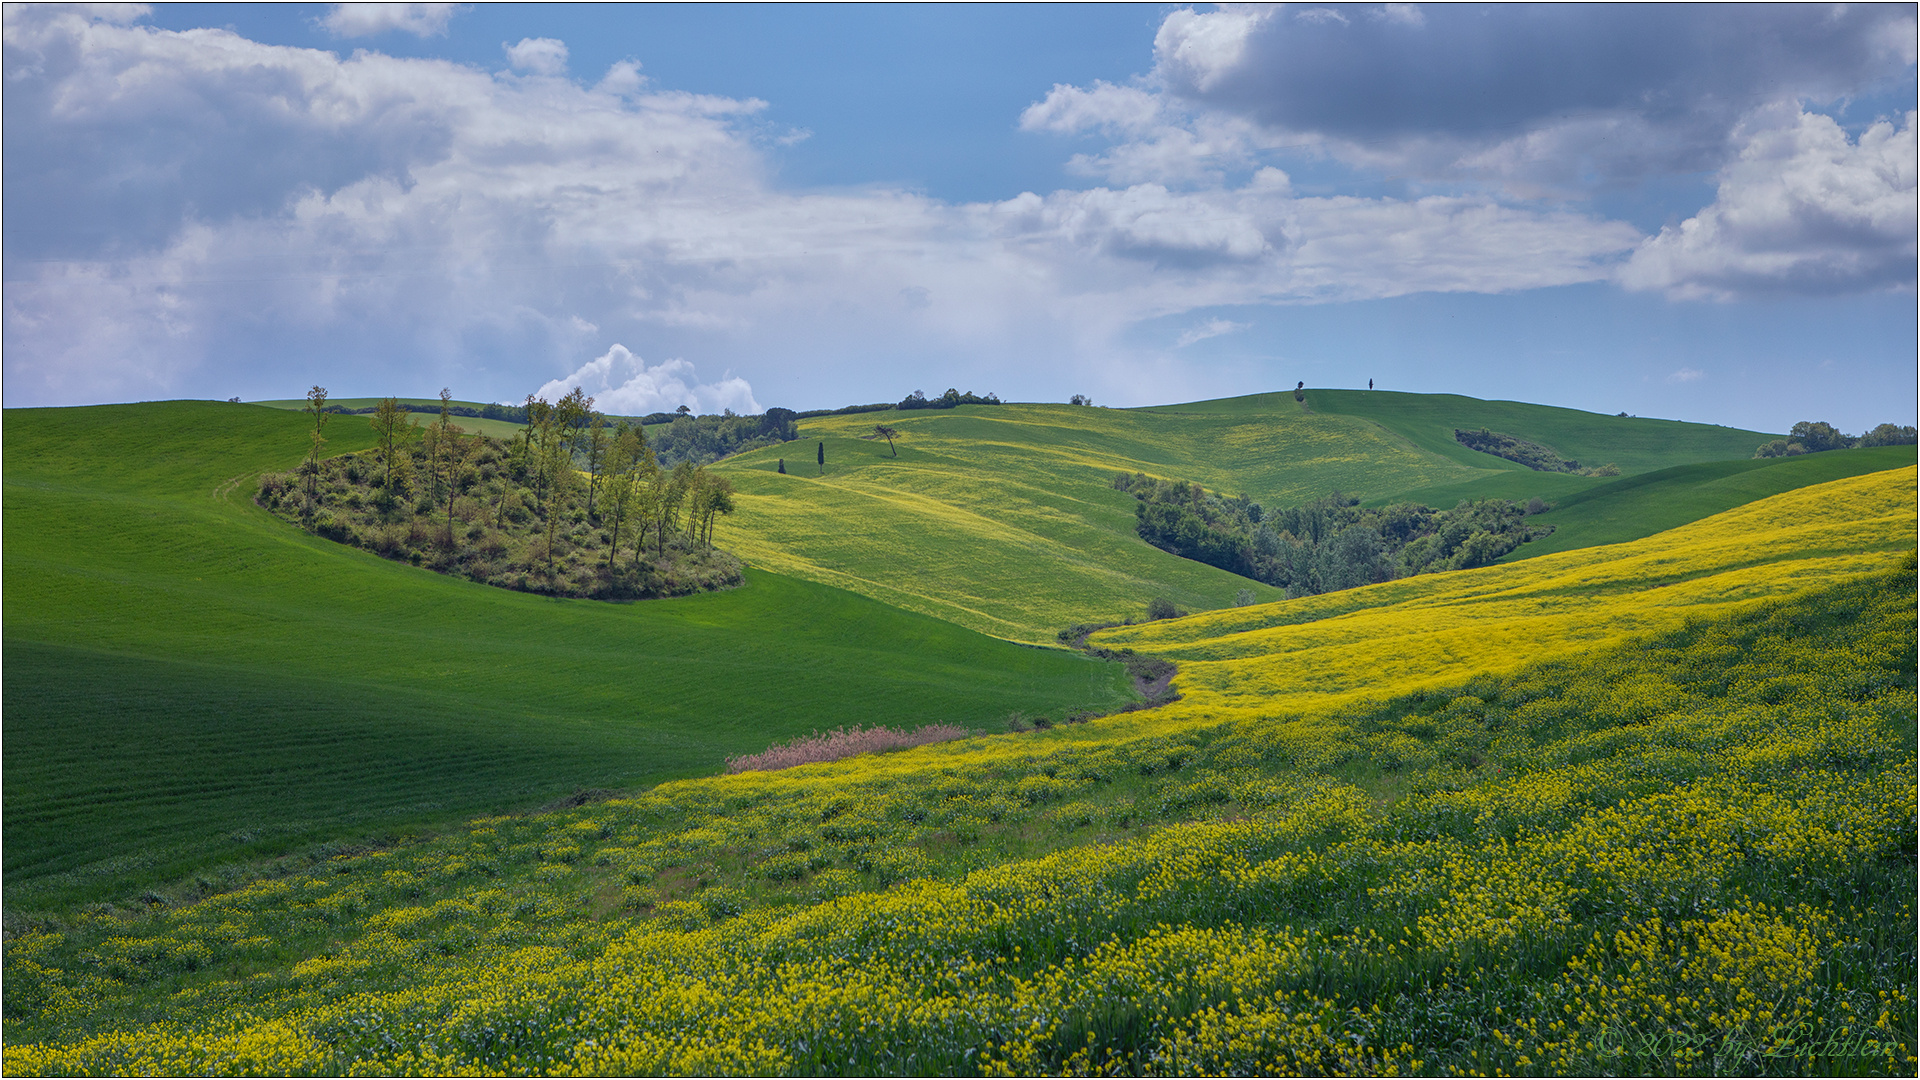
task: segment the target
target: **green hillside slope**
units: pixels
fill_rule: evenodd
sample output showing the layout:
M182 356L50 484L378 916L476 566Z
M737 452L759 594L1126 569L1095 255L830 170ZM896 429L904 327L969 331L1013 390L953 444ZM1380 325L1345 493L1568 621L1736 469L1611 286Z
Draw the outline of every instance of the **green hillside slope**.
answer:
M1520 547L1505 562L1586 546L1624 542L1683 525L1775 494L1843 478L1915 465L1916 447L1896 446L1826 452L1787 458L1724 461L1685 465L1622 478L1569 494L1536 520L1556 526L1554 534Z
M1464 447L1454 439L1453 430L1485 428L1543 444L1588 467L1612 463L1628 474L1698 462L1750 457L1757 446L1777 435L1722 426L1645 418L1611 416L1566 408L1444 394L1411 394L1381 391L1309 390L1305 406L1315 411L1370 420L1429 451L1477 467L1525 468Z
M757 571L735 592L629 605L547 599L453 580L300 533L251 504L253 477L297 463L305 446L304 416L224 403L176 402L78 409L8 410L5 426L5 881L8 906L86 898L177 875L196 865L360 828L535 804L586 786L631 787L718 769L724 757L839 724L985 723L1017 709L1047 713L1125 701L1123 670L1068 653L1021 648L841 591ZM366 444L368 427L340 418L329 429L336 453Z
M1779 505L1650 543L1704 571L1741 572L1738 546L1698 541L1774 523L1770 554L1821 572L1771 576L1774 599L1731 603L1714 588L1675 605L1672 589L1589 592L1584 554L1449 575L1457 610L1501 604L1516 576L1531 576L1575 622L1612 629L1618 615L1672 606L1661 632L1567 636L1555 658L1481 648L1421 693L1394 692L1395 674L1359 660L1379 698L1307 710L1269 700L1226 715L1197 694L1157 714L786 770L679 781L633 797L541 815L481 818L429 840L346 857L140 918L87 914L11 936L5 946L7 1071L20 1075L1906 1075L1914 1064L1914 583L1912 553L1890 558L1892 511L1912 505L1912 473L1841 482L1821 535L1789 535L1804 506ZM1417 602L1402 622L1431 623L1434 608Z
M1190 480L1275 507L1303 503L1338 490L1377 504L1407 497L1449 508L1464 497L1544 498L1557 504L1610 483L1606 478L1540 473L1455 443L1452 428L1485 426L1542 442L1582 461L1618 463L1626 474L1727 458L1747 459L1767 434L1705 425L1601 416L1572 410L1444 395L1309 391L1304 405L1287 392L1128 410L1028 404L869 414L804 420L800 441L736 457L721 465L741 490L741 513L726 525L729 542L755 564L843 587L1009 639L1044 642L1069 623L1137 617L1156 594L1194 611L1228 606L1242 588L1264 601L1279 593L1240 577L1161 553L1134 535L1133 498L1109 487L1116 471ZM1556 538L1556 549L1648 535L1679 520L1622 531L1617 518L1568 513ZM875 423L899 428L898 455L871 434ZM813 458L819 441L826 442L827 468L821 476ZM1693 519L1735 505L1710 499ZM789 475L775 474L778 458L785 458Z
M456 416L453 421L467 432L505 438L518 435L526 425L504 420L470 416ZM308 403L303 399L282 399L251 402L247 404L288 411L303 411ZM329 400L328 405L346 409L364 409L376 407L383 398L342 398ZM440 405L438 398L396 398L398 403L437 410ZM424 426L433 423L437 417L432 413L418 413L413 416L413 424ZM482 408L488 403L453 400L450 405L478 409Z
M1366 422L1293 410L1226 417L1048 405L1005 405L815 418L802 423L802 440L730 458L720 466L740 489L740 513L724 527L725 542L756 565L844 587L1016 641L1052 641L1058 629L1076 622L1138 617L1153 597L1163 595L1185 608L1225 607L1243 587L1265 600L1280 594L1244 578L1160 552L1134 535L1133 498L1110 487L1116 471L1144 471L1279 502L1311 500L1329 489L1389 491L1467 477L1467 468L1401 444ZM876 423L898 427L897 456L871 434ZM818 442L827 444L824 476L814 459ZM788 475L777 475L776 459L785 457Z

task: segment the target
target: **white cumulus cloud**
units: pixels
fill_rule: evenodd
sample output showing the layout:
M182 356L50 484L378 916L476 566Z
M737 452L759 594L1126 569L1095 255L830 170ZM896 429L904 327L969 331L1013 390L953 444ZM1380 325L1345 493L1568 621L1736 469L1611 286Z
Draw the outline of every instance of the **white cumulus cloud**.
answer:
M551 38L525 38L516 44L503 46L512 67L535 75L554 76L565 75L570 52L564 42ZM621 71L610 72L609 79L625 79L627 72Z
M962 204L889 188L783 190L753 122L765 103L663 89L624 61L596 80L523 76L449 62L271 46L220 29L173 32L114 24L71 8L8 8L6 284L2 322L10 404L52 404L176 395L283 397L317 381L344 396L450 386L465 397L514 397L597 354L608 371L589 388L609 409L750 408L757 392L800 407L827 396L870 395L899 374L904 356L985 388L1032 377L1035 365L1110 370L1132 327L1149 320L1241 305L1383 298L1421 291L1504 291L1609 279L1642 236L1628 225L1469 195L1427 198L1302 196L1276 167L1224 180L1217 163L1245 150L1228 119L1217 126L1139 120L1140 96L1125 86L1058 96L1030 122L1044 128L1151 123L1131 160L1114 151L1105 185ZM607 350L611 341L679 360L649 366ZM559 61L554 48L526 51L522 71ZM690 364L752 377L701 383ZM288 370L310 370L293 389L266 381Z
M321 26L338 37L362 37L397 31L428 37L444 34L448 23L462 6L454 3L340 3L319 20Z
M1813 293L1914 286L1916 252L1916 141L1912 111L1897 126L1882 120L1853 141L1829 116L1794 109L1790 115L1766 110L1745 127L1739 158L1722 170L1716 200L1693 217L1645 241L1622 270L1621 281L1630 289L1659 289L1679 298L1727 298L1773 292Z
M1184 8L1168 15L1156 35L1155 50L1162 67L1171 70L1203 91L1211 89L1218 81L1235 71L1247 57L1249 42L1271 17L1274 7L1232 8L1203 13Z
M544 383L534 395L553 402L578 387L595 400L595 409L613 415L638 416L661 411L673 411L683 404L699 414L719 413L728 408L739 414L756 414L764 411L754 398L747 380L731 375L713 383L699 383L694 365L679 357L651 366L624 346L616 343L604 354L587 362L570 375Z
M1137 132L1151 129L1159 118L1160 98L1152 92L1139 86L1124 86L1097 80L1091 89L1057 83L1044 99L1028 107L1021 115L1020 125L1023 130L1074 134L1103 128L1124 132Z

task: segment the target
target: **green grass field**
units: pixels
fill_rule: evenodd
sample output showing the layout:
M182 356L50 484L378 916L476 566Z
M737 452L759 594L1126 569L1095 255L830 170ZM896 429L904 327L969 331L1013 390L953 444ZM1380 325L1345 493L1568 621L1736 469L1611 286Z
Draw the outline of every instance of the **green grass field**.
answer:
M1280 597L1275 589L1155 550L1134 534L1133 498L1109 487L1114 473L1125 470L1187 480L1274 506L1300 504L1339 490L1375 504L1415 498L1448 508L1465 497L1542 498L1559 503L1609 484L1608 479L1543 473L1460 446L1452 427L1492 426L1631 473L1730 457L1747 458L1768 435L1706 425L1601 416L1572 410L1444 395L1310 391L1304 405L1285 392L1130 410L1028 404L868 414L803 420L800 441L731 458L720 466L741 490L741 512L725 525L726 542L758 565L842 587L1009 639L1043 643L1068 624L1139 617L1156 594L1190 611L1227 607L1242 588L1264 601ZM1566 514L1551 550L1648 535L1668 524L1622 529L1619 517ZM870 434L875 423L899 427L898 456ZM827 443L827 468L821 476L813 459L818 441ZM1733 505L1713 502L1695 518ZM774 473L778 458L786 458L788 476Z
M504 438L517 436L526 426L504 420L467 416L454 416L453 421L467 433L477 433ZM303 399L283 399L246 403L286 411L300 411L306 408L307 402ZM328 405L348 409L372 408L380 403L381 398L352 398L348 399L329 399ZM440 404L438 398L396 398L400 404L430 407L437 410ZM419 427L436 422L436 414L417 413L412 415L412 422ZM365 416L336 416L333 423L348 424L366 424ZM454 400L450 403L457 407L482 408L486 403Z
M373 408L386 399L377 397L345 398L330 397L327 402L328 406L350 409ZM247 404L288 411L300 411L306 409L308 402L304 399L276 399L251 402ZM413 397L395 397L398 404L438 408L440 404L439 398ZM458 407L482 408L487 403L461 400L451 400L451 405Z
M1128 699L1122 669L1069 653L1016 646L834 589L755 570L738 591L629 605L546 599L453 580L303 534L251 504L254 477L301 459L306 417L225 403L179 402L77 409L9 410L5 427L6 903L26 908L118 894L207 865L321 837L540 803L583 787L634 787L718 770L724 757L844 723L911 725L937 720L984 726L1011 713L1113 707ZM371 430L336 419L333 453L366 446Z
M1626 474L1704 461L1750 458L1756 447L1777 435L1722 426L1646 418L1610 416L1566 408L1443 394L1409 394L1386 391L1308 390L1305 405L1313 411L1368 420L1432 453L1481 468L1498 467L1523 471L1525 467L1468 449L1453 438L1453 430L1485 428L1540 443L1587 467L1614 463ZM1261 395L1263 399L1291 395Z
M1548 497L1558 531L1515 557L1636 538L1779 490L1913 462L1912 448L1841 452L1768 462L1694 460L1746 447L1762 433L1606 417L1499 402L1315 391L1303 408L1286 393L1129 411L1029 404L814 418L801 442L741 455L718 466L740 487L740 512L721 524L718 540L757 567L737 592L626 607L542 599L454 581L301 534L251 505L253 477L299 460L307 418L284 409L188 402L7 413L5 658L9 665L7 898L32 904L103 895L296 843L538 802L584 787L627 788L714 770L723 758L841 723L989 722L1011 713L1114 706L1126 698L1119 669L979 636L1045 644L1070 623L1137 617L1156 595L1194 611L1227 607L1241 588L1268 602L1278 591L1147 546L1133 534L1132 499L1108 483L1120 469L1189 479L1279 506L1341 489L1375 501L1426 493ZM1485 423L1580 456L1617 426L1623 466L1651 470L1611 480L1534 473L1452 444L1448 426ZM372 432L358 417L335 417L329 453L364 448ZM876 422L901 428L897 457L869 433ZM829 455L824 476L810 459L822 439Z
M1833 480L1915 465L1916 447L1896 446L1824 452L1788 458L1720 461L1677 466L1617 479L1569 494L1536 520L1556 525L1556 533L1518 548L1503 562L1593 545L1626 542L1683 525L1772 495Z
M1147 411L1009 404L815 418L802 423L802 440L729 458L720 466L740 489L740 513L724 527L725 543L755 564L843 587L1009 639L1042 642L1070 623L1138 617L1158 594L1192 610L1227 606L1242 587L1264 600L1280 593L1243 578L1155 550L1133 534L1133 498L1110 487L1115 472L1141 470L1279 501L1312 499L1330 487L1411 486L1459 477L1466 469L1393 443L1362 422L1304 414L1190 418ZM898 427L897 456L870 432L881 423ZM813 457L818 442L826 442L827 466L822 476ZM785 457L789 475L776 474L776 459Z
M1774 601L1705 611L1665 631L1338 710L1255 709L1228 719L1185 701L1186 723L1142 728L1145 713L1013 739L978 739L774 772L703 778L549 814L479 818L430 838L293 867L194 904L48 920L5 942L7 1075L1910 1075L1914 1065L1914 579L1910 554ZM1642 591L1600 601L1613 611L1656 599ZM1513 567L1460 573L1459 578L1511 579ZM1878 512L1879 497L1840 510Z
M753 564L741 589L636 605L548 599L455 580L306 535L251 503L255 478L301 459L307 418L288 411L200 401L7 412L4 439L5 804L5 1074L1398 1074L1911 1074L1914 1067L1914 447L1750 461L1749 433L1481 401L1310 392L1133 411L1030 405L816 418L801 441L723 462L741 497L717 539ZM1093 640L1179 659L1182 697L1164 708L784 770L716 776L723 758L838 724L973 724L1126 701L1120 666L986 636L1045 641L1062 623L1136 613L1152 595L1219 609L1246 580L1151 549L1133 535L1132 499L1108 484L1120 469L1188 479L1277 506L1341 490L1369 499L1543 495L1560 530L1521 551L1555 556L1106 631ZM1449 443L1468 424L1519 434L1586 461L1593 445L1618 446L1619 479L1541 475ZM369 425L336 417L331 453L366 447ZM866 434L876 422L901 428L899 456Z

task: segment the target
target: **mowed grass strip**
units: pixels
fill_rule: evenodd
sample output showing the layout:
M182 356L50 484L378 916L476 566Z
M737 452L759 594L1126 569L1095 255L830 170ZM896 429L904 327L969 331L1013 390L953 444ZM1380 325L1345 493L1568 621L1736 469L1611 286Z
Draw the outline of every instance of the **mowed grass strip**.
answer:
M1040 714L1115 707L1129 698L1123 669L1069 653L1020 647L840 590L754 570L738 591L626 605L541 598L453 580L303 534L251 504L255 476L295 465L304 453L306 418L286 411L219 403L176 403L7 412L5 436L6 900L31 906L117 895L197 865L255 852L264 839L300 838L535 804L586 786L629 788L718 770L726 757L847 723L915 726L935 720L983 727L1016 710ZM335 452L365 447L371 431L359 417L336 417L327 429Z

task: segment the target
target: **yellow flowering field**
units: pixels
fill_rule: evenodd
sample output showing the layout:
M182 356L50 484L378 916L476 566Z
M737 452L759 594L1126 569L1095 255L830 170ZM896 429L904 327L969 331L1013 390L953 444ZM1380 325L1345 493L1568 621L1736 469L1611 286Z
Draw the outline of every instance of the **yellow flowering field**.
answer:
M1284 677L1261 668L1276 704L1207 681L1266 656L1192 629L1210 618L1279 619L1292 604L1135 629L1166 634L1165 655L1220 649L1222 659L1182 659L1187 699L1166 709L775 772L689 780L554 812L473 820L457 831L282 861L246 887L182 908L90 909L24 929L5 943L5 1071L9 1074L314 1074L1883 1074L1915 1072L1915 599L1910 472L1889 488L1838 488L1823 502L1755 507L1751 516L1653 547L1438 576L1395 623L1379 598L1348 598L1352 613L1379 619L1382 657L1416 648L1414 626L1480 605L1555 603L1522 645L1429 659L1446 674L1395 688L1414 660L1388 660L1345 695L1285 696ZM1731 556L1740 534L1797 589L1771 590ZM1669 567L1666 587L1631 591L1621 559ZM1246 630L1278 644L1316 622ZM1905 497L1906 545L1885 522ZM1812 507L1836 532L1792 524Z
M1451 683L1481 672L1506 671L1540 660L1576 654L1640 634L1664 630L1721 609L1777 597L1860 573L1915 545L1915 469L1909 467L1797 489L1638 541L1551 555L1469 572L1426 575L1353 590L1102 631L1091 643L1167 657L1181 664L1179 714L1221 718L1242 711L1306 709Z

